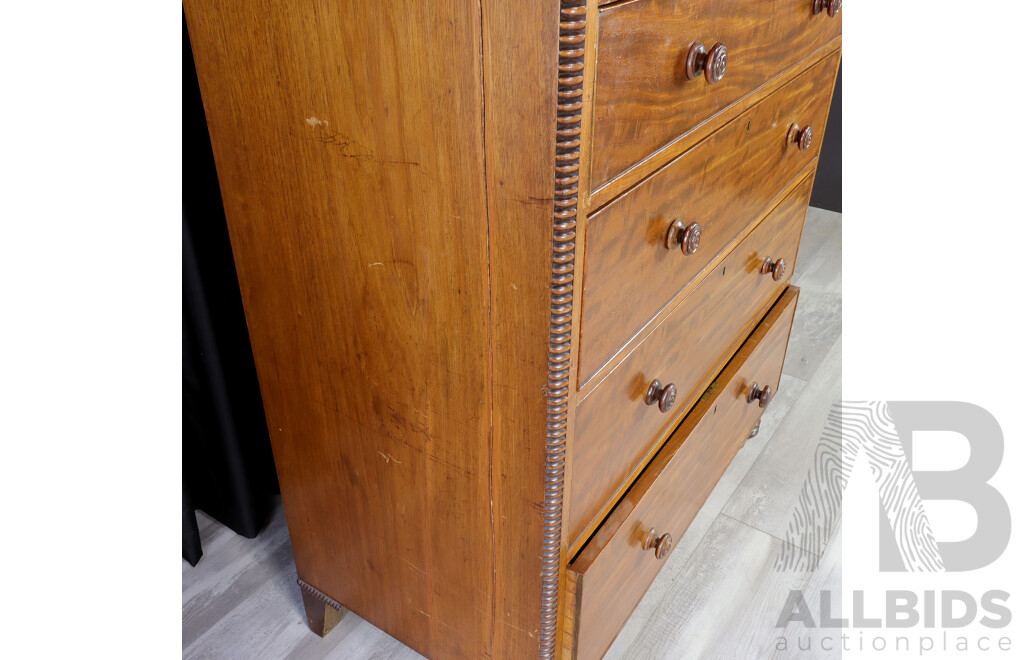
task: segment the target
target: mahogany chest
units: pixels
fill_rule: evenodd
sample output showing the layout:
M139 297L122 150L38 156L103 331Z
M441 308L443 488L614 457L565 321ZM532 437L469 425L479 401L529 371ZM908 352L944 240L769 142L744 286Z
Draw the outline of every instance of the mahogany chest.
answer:
M598 658L603 655L745 439L755 431L778 386L799 291L790 285L840 56L841 0L286 1L184 0L184 4L308 623L323 635L347 608L431 658Z

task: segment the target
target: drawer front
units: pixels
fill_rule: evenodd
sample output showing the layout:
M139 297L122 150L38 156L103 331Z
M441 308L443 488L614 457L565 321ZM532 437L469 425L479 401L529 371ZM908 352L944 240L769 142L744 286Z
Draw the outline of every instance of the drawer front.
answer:
M816 157L824 130L839 54L822 61L682 155L660 171L589 217L587 223L582 305L579 387L591 379L622 347L758 217L787 184L795 179ZM700 243L692 254L685 253L679 227L700 226ZM811 144L805 148L786 140L794 123L801 129L811 127Z
M842 11L830 18L827 11L814 14L815 0L637 0L603 8L599 15L595 91L592 190L598 187L692 129L841 35ZM717 82L709 83L705 74L690 80L686 65L693 43L700 42L710 54L718 42L726 47L724 76Z
M747 402L753 386L777 389L799 292L791 286L712 385L569 568L567 584L576 591L569 598L576 610L566 615L567 639L580 659L598 658L606 651L667 559L673 542L680 539L758 420L762 411L758 400Z
M569 529L572 548L596 525L671 430L786 287L792 273L813 181L808 176L703 280L689 289L677 308L577 406L576 431L572 451L573 466L570 486ZM654 380L676 387L676 403L663 414L659 401L650 406L644 401ZM783 259L786 267L777 281L774 273L762 274L763 261L770 257L774 262Z

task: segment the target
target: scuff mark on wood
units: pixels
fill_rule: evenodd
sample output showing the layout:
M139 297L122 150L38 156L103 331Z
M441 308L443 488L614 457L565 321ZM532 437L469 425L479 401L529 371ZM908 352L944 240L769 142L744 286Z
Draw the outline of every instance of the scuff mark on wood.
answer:
M344 135L321 133L316 138L320 143L338 147L341 151L341 157L389 165L403 165L420 166L418 161L378 159L372 152L352 138Z

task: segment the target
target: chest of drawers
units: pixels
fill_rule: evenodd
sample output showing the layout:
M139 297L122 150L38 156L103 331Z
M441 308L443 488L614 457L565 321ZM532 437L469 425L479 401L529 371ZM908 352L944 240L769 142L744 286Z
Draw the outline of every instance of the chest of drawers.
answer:
M842 45L840 0L546 0L538 2L278 2L257 8L240 0L184 2L307 620L322 635L348 608L419 652L435 658L599 658L607 649L776 391L799 292L790 285Z

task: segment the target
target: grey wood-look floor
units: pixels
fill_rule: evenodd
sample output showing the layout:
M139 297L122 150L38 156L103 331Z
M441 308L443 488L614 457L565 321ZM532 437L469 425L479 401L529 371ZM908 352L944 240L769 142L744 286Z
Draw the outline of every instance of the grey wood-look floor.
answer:
M818 602L815 591L840 589L840 536L838 524L828 540L803 549L822 558L815 571L778 571L775 566L798 497L811 463L830 406L841 397L841 215L813 208L808 213L794 281L802 290L779 391L763 418L760 434L745 444L669 558L665 566L605 657L609 660L711 658L736 660L779 657L832 658L813 643L816 652L799 652L798 637L807 648L807 633L802 627L776 628L777 619L791 589L805 589L807 602ZM423 657L350 612L324 640L317 637L306 627L283 511L279 505L268 528L255 540L244 539L208 517L199 514L204 556L196 567L182 564L182 643L184 658L290 658L399 659ZM777 639L787 638L789 652L776 652Z

